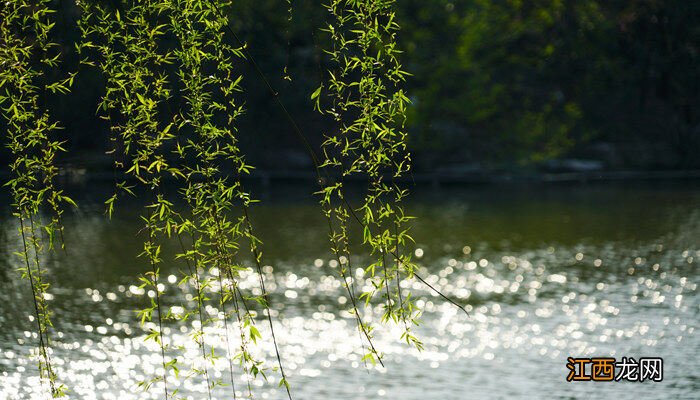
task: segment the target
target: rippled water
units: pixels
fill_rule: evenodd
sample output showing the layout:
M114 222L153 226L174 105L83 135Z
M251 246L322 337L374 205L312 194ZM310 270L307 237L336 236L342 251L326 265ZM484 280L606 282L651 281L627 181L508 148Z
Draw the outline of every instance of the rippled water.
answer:
M427 345L422 353L401 344L397 327L377 328L375 345L385 354L385 368L363 365L361 343L327 245L323 218L312 197L274 193L254 211L253 220L264 243L268 287L273 292L276 332L295 399L344 399L585 398L697 398L700 382L696 359L700 356L700 341L696 333L700 303L696 280L700 251L700 187L696 182L660 185L502 186L434 191L419 188L408 208L418 218L413 229L416 257L430 283L466 307L470 318L415 281L402 281L402 288L413 290L425 312L417 332ZM145 305L148 296L137 288L137 275L148 268L136 255L140 250L138 207L126 204L112 222L101 215L100 195L84 192L80 211L66 217L68 253L48 256L55 326L53 358L60 376L71 390L71 398L129 399L162 398L161 390L139 391L137 381L150 378L160 367L160 353L143 341L146 334L132 311ZM0 399L42 399L35 363L27 358L37 344L31 319L31 296L27 282L19 280L13 253L21 246L9 208L3 206L0 225ZM664 382L566 382L566 357L664 357ZM198 363L199 350L188 337L193 325L172 324L166 327L169 344L186 346L180 353L181 364ZM185 266L174 263L162 268L163 277L169 277L165 303L176 308L185 296L175 281ZM203 379L180 379L180 393L194 399L206 398ZM258 398L285 399L281 388L256 380ZM255 351L274 366L274 349L266 341ZM220 332L212 328L206 334L208 345L223 347ZM228 361L218 360L216 376L226 380ZM244 394L245 376L237 372L237 392ZM231 398L230 387L216 391L215 398ZM256 287L256 276L246 276L243 287ZM264 337L269 333L263 317L257 323ZM366 309L368 320L378 320L380 312ZM361 270L355 271L357 285L365 284ZM276 373L270 372L272 383L278 380Z

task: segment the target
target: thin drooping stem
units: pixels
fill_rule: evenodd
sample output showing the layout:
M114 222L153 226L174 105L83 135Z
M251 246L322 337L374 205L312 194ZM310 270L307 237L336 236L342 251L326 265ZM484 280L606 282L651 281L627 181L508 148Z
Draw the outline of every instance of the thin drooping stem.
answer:
M240 336L241 340L241 345L242 357L245 358L248 353L245 335L243 330L244 326L240 311L239 303L238 301L237 294L241 296L241 301L246 309L248 321L253 321L250 315L244 300L237 285L231 276L230 278L234 287L234 293L233 297L234 305L238 323ZM249 397L253 397L251 377L250 378L249 370L247 364L247 360L242 359L242 363L246 377L247 389L248 389Z
M404 326L405 331L408 331L409 329L406 317L406 312L404 312L404 304L400 282L401 282L400 272L401 262L400 258L394 257L396 262L396 269L395 273L396 275L396 284L397 296L399 301L400 309L402 312L401 316ZM395 224L395 232L396 254L400 254L399 248L398 237L398 232L399 228L398 224Z
M413 276L414 276L425 285L428 287L449 303L462 310L468 317L469 315L468 311L465 308L454 301L437 289L430 284L423 278L415 272L413 272Z
M290 386L285 373L276 337L271 314L269 295L266 289L261 262L261 256L257 244L257 239L253 234L253 227L250 219L248 206L244 200L243 207L244 216L246 223L246 227L250 241L251 248L256 266L265 307L267 312L267 318L270 328L274 347L278 363L282 377L282 383L285 387L289 399L292 400Z
M386 262L386 246L382 244L381 253L382 251L381 258L382 267L384 275L384 285L386 292L386 305L388 309L388 315L392 315L393 308L392 303L390 291L389 284L390 283L388 270Z
M334 242L334 253L335 259L339 266L342 279L352 305L353 313L356 319L358 330L366 339L371 350L371 353L375 355L380 365L384 366L381 356L376 349L373 343L371 335L363 321L359 311L355 294L351 284L348 282L348 278L342 264L339 254L338 246L337 242ZM330 218L328 218L329 230L333 231L332 223ZM349 263L349 257L345 256L348 260Z
M224 331L227 353L227 358L229 366L229 374L233 397L236 398L235 383L233 368L233 353L231 349L229 334L228 315L225 291L228 287L224 285L223 276L225 273L234 285L235 282L232 269L233 265L232 256L222 241L226 234L224 231L222 217L219 212L217 204L213 203L213 209L209 209L209 217L214 222L214 226L216 233L215 242L215 246L218 256L216 262L218 266L218 279L220 290L220 305L222 309L224 326ZM212 187L211 176L207 174L206 179L207 187ZM237 318L240 323L240 314L237 306L234 306ZM235 299L235 292L228 288L228 295ZM242 346L244 362L247 354ZM206 160L207 170L211 170L211 167ZM247 367L244 363L244 368L247 372Z
M232 390L234 399L236 398L234 377L233 370L233 354L232 354L229 336L228 315L225 298L225 294L226 287L224 284L222 275L227 272L223 268L219 268L218 273L218 280L220 288L220 305L222 309L223 317L225 338L227 353L227 358L229 366L229 372ZM229 296L231 292L229 288Z
M159 272L157 255L151 246L155 246L155 229L152 225L152 216L148 221L149 238L149 242L146 243L146 251L148 256L152 274L151 279L155 294L155 303L157 315L158 329L157 336L158 340L157 341L160 347L162 365L164 370L162 375L164 386L164 390L165 400L169 398L167 375L167 366L163 333L163 315L161 305L161 301L159 283Z
M56 395L55 383L50 379L53 372L47 348L48 346L44 338L45 328L43 321L45 311L39 311L41 310L38 299L41 293L37 291L37 282L35 282L35 278L30 266L27 239L25 231L24 218L20 213L20 226L22 241L24 249L23 256L32 291L32 296L39 337L40 347L40 355L43 359L43 362L46 367L47 378L49 378L50 389L52 396ZM43 374L44 369L40 367L40 373ZM40 365L42 361L40 359Z
M34 223L33 216L29 213L30 229L30 236L34 254L36 269L36 274L39 285L41 285L44 280L42 274L40 261L39 256L40 250L36 235L36 231ZM48 328L44 320L44 332L46 347L50 347L50 338ZM46 300L42 297L40 301L43 303Z
M207 386L207 391L208 399L211 400L212 396L211 391L211 385L207 365L207 354L205 342L204 329L205 323L203 313L203 292L201 287L196 252L195 255L194 270L189 259L185 257L186 264L191 277L195 280L195 288L197 295L197 315L200 323L199 334L199 343L202 353L204 373ZM177 236L183 254L186 254L186 250L180 234L178 231Z

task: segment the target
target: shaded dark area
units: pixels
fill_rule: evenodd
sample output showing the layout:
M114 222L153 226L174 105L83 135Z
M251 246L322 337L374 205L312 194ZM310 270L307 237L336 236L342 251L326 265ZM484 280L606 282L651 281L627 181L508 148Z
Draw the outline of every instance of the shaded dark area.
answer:
M655 0L620 2L594 1L435 1L403 0L396 3L401 32L399 37L406 69L413 74L406 85L412 100L408 124L415 171L460 174L487 173L495 171L567 171L691 169L700 167L700 53L700 3L681 0ZM251 53L313 146L318 147L324 134L333 129L330 121L314 112L309 96L323 80L328 67L324 53L326 11L318 1L294 1L291 15L287 10L287 2L279 0L236 1L231 12L233 29L248 45ZM238 65L244 75L246 114L240 121L241 145L250 162L262 170L314 172L308 153L254 69L247 63ZM62 124L68 152L59 162L94 171L110 171L108 127L95 115L105 81L97 70L81 67L70 95L48 95L43 101ZM79 68L74 45L80 38L75 24L80 15L72 2L57 1L55 36L65 57L61 70L50 71L55 79ZM2 148L2 166L7 165L7 150Z

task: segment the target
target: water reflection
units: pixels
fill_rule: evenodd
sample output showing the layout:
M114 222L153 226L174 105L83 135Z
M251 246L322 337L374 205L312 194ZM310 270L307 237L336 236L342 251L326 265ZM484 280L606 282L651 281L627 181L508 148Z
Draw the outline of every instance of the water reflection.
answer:
M591 187L587 189L549 189L537 194L510 189L506 198L501 191L439 192L443 200L418 197L410 207L419 218L413 233L418 242L413 251L428 282L466 307L471 319L417 281L402 281L401 288L412 290L425 312L417 332L426 344L422 353L399 342L400 327L377 328L375 345L385 354L385 368L363 364L361 343L334 263L328 252L322 217L312 202L275 203L259 207L253 217L266 244L266 277L276 313L277 334L294 394L301 399L362 399L377 397L409 399L508 398L569 398L615 396L619 398L691 398L699 388L694 365L700 346L695 333L700 302L697 292L697 265L700 258L700 190L673 188L663 189ZM148 267L134 255L139 252L138 219L128 210L110 223L95 208L67 217L69 253L46 256L54 284L49 301L55 313L54 363L75 398L134 399L163 397L156 388L144 395L136 385L162 369L160 355L152 342L143 342L149 326L141 327L133 310L144 306L149 294L136 284L136 276ZM6 305L0 312L0 398L40 399L42 391L34 363L26 358L37 342L29 314L31 295L25 282L18 281L9 261L19 245L14 221L6 215L0 221L0 301ZM650 384L566 383L566 356L661 356L665 361L664 382ZM169 356L179 355L181 371L201 367L200 349L188 336L200 326L190 320L165 327L171 349ZM195 306L192 289L178 285L182 266L175 263L164 269L165 306L175 313ZM180 394L199 400L207 389L202 379L179 379ZM284 398L271 371L271 383L251 378L261 398ZM206 343L225 355L222 326L206 327ZM254 352L274 366L274 348L265 341ZM226 380L228 360L217 359L213 378ZM236 391L244 396L247 377L240 370L236 375ZM240 287L257 289L257 277L246 273ZM361 268L352 271L357 286L369 285ZM381 309L366 309L368 320L379 321ZM230 388L217 388L215 398L230 398ZM258 326L264 337L270 334L260 314ZM221 315L221 310L208 305L206 312L213 317ZM235 326L229 326L232 347L238 334ZM362 254L353 264L362 266Z

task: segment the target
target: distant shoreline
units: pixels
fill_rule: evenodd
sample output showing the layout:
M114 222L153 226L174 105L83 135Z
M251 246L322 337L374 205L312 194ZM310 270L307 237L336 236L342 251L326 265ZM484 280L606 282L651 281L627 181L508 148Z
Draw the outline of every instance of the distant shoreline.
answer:
M622 170L613 171L559 172L555 173L547 172L471 172L467 173L445 172L420 173L408 174L398 180L398 182L437 186L445 185L476 184L531 183L584 183L625 181L629 182L679 180L700 180L700 170ZM245 182L257 182L267 186L275 182L311 182L316 183L319 177L315 172L298 170L294 171L276 170L269 171L255 170L250 174L242 177ZM77 184L89 182L103 182L117 179L122 180L130 180L128 176L123 174L115 174L111 171L89 171L85 169L70 169L65 171L57 178L61 181L71 184ZM367 177L354 176L345 178L346 182L367 182ZM0 174L0 181L6 182L10 177L10 173L3 170ZM170 176L164 175L167 181ZM338 177L330 176L330 180Z

